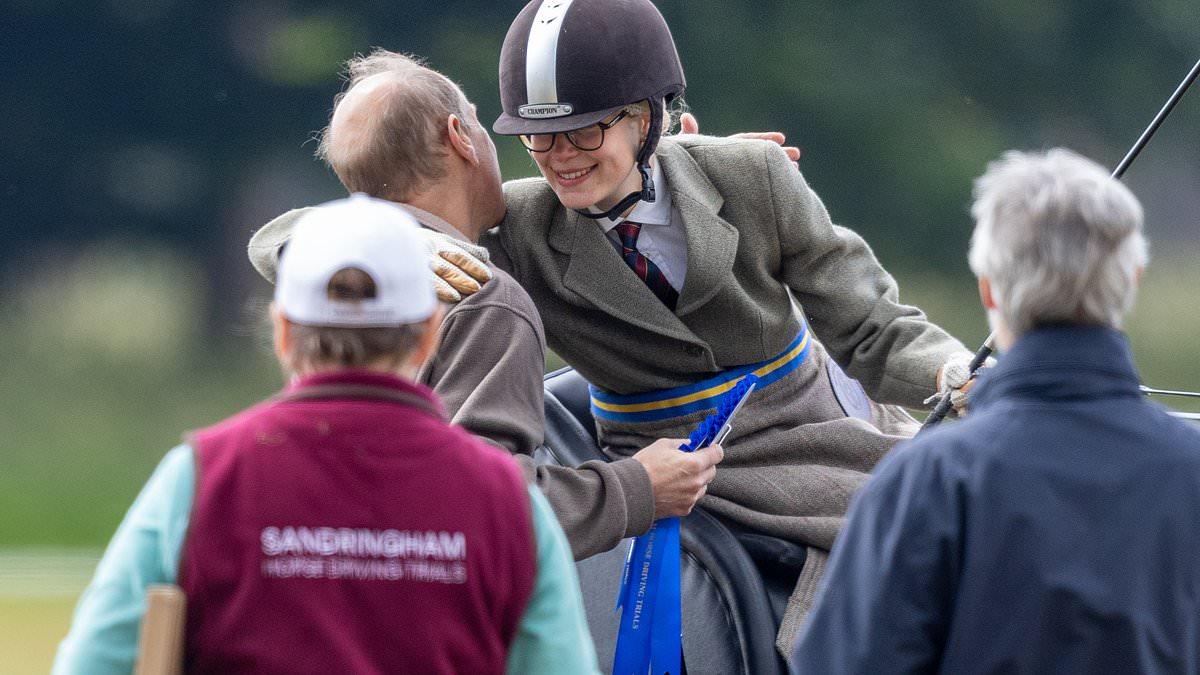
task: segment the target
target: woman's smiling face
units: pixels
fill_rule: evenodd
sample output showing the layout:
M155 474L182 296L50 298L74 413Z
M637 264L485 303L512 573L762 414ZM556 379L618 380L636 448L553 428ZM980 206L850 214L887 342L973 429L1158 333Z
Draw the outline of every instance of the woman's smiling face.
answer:
M594 206L606 211L629 194L641 190L641 176L636 170L636 155L647 124L647 115L629 115L604 132L603 144L596 150L584 151L577 148L562 134L558 134L550 150L545 152L530 152L541 172L564 206L579 210Z

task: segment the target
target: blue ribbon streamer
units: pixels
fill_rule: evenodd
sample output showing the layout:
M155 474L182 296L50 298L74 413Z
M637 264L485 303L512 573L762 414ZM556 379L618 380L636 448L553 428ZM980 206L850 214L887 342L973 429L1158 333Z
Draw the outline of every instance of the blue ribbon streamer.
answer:
M626 582L620 593L621 620L613 666L613 675L646 675L652 666L652 637L660 587L666 539L663 535L662 520L654 524L649 532L636 538L631 551L629 568L626 573ZM661 614L668 614L670 610L663 606Z
M651 628L650 673L668 673L674 675L681 673L682 647L680 560L680 523L678 518L669 518L662 521L660 530L662 558Z
M680 585L680 523L678 518L665 518L656 522L646 534L636 537L626 560L615 610L622 612L613 663L613 675L677 675L681 672L682 658L681 590ZM723 397L717 412L704 420L693 432L680 451L689 452L709 445L758 378L751 375Z

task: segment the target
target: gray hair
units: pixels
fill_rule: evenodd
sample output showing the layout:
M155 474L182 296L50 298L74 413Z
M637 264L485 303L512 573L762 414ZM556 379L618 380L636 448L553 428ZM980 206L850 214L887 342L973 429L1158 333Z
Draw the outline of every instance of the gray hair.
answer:
M976 223L969 255L970 267L977 276L989 278L992 292L1007 327L1017 336L1039 325L1054 323L1096 324L1119 327L1134 301L1138 271L1147 263L1147 245L1142 233L1143 209L1134 195L1099 165L1067 149L1053 149L1043 153L1008 152L976 180L972 213Z
M379 198L405 202L428 184L445 176L443 137L445 121L453 113L466 127L471 127L470 103L457 85L443 75L427 67L417 58L377 48L366 56L357 56L346 63L347 88L335 99L334 114L347 93L365 79L377 76L386 78L377 112L367 117L354 138L338 139L329 125L321 134L316 155L332 167L348 191L365 193Z

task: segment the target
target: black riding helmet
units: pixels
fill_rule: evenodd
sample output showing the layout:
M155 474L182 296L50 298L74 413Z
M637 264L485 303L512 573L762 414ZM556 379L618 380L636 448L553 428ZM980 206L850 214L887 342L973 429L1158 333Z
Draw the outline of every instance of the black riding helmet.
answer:
M640 200L655 201L649 161L661 137L663 106L682 93L686 83L675 45L664 18L649 0L531 0L519 14L507 33L500 56L500 90L503 112L492 127L499 136L566 132L595 124L631 104L648 101L650 109L650 128L636 158L642 178L642 191L629 195L605 214L580 213L591 218L616 217Z

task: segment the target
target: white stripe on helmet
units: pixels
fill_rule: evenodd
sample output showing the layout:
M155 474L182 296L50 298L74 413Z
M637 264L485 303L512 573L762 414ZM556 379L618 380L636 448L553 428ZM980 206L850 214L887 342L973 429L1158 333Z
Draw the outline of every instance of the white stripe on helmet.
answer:
M543 0L534 18L528 39L526 54L526 68L527 102L531 108L541 105L558 103L556 72L557 50L563 19L573 0ZM550 116L544 108L539 116ZM566 111L559 114L570 114L570 108L563 106Z

